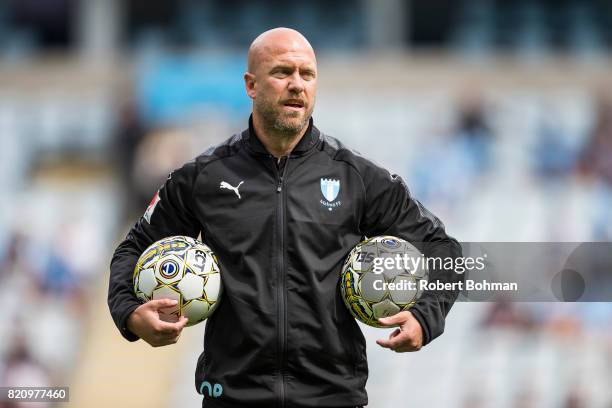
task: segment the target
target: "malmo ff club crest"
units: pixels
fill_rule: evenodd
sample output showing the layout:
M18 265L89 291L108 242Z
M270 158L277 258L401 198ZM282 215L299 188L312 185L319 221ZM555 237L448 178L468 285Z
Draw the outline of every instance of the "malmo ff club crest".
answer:
M335 208L341 206L341 200L335 201L337 198L340 191L340 181L336 179L321 178L320 183L321 192L324 198L320 200L320 203L331 211Z

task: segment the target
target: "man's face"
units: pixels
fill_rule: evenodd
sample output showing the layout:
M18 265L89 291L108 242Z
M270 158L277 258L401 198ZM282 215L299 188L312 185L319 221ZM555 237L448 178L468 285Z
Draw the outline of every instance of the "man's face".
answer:
M254 115L258 115L265 126L281 133L293 134L298 133L306 127L314 109L317 77L316 62L312 49L296 46L289 48L274 47L266 49L262 54L259 63L255 68L254 72L246 74L247 90L254 103ZM248 83L252 80L251 87Z

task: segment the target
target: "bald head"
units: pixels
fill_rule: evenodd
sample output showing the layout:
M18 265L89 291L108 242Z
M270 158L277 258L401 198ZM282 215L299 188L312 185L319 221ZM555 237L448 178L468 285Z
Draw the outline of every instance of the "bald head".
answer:
M248 72L255 73L262 62L274 55L289 52L297 52L306 54L312 57L313 60L316 61L314 50L306 38L302 34L295 30L288 28L281 27L269 30L259 35L252 43L248 52Z
M276 28L263 33L254 40L249 49L248 56L248 70L244 75L247 94L253 101L253 125L268 149L275 155L290 152L290 147L297 142L307 129L313 110L316 96L317 70L315 54L311 46L304 36L295 30L284 28ZM270 147L275 144L279 144L276 148Z

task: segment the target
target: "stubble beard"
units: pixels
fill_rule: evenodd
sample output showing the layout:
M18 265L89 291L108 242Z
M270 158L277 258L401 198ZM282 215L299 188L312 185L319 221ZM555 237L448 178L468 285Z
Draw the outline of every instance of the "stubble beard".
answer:
M263 122L263 126L267 129L280 136L289 138L297 135L303 131L308 126L310 118L313 110L309 108L305 110L303 116L299 119L295 118L302 113L296 112L287 113L282 111L278 104L272 100L261 100L255 103L255 108Z

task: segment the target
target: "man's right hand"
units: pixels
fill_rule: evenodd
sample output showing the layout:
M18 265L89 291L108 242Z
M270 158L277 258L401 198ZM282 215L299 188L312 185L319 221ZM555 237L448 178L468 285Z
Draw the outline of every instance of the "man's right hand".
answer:
M170 299L158 299L152 300L137 307L128 317L127 326L130 331L154 347L160 347L176 343L179 339L180 335L188 320L185 316L181 316L177 322L173 323L167 322L160 319L160 309L177 306L177 301Z

